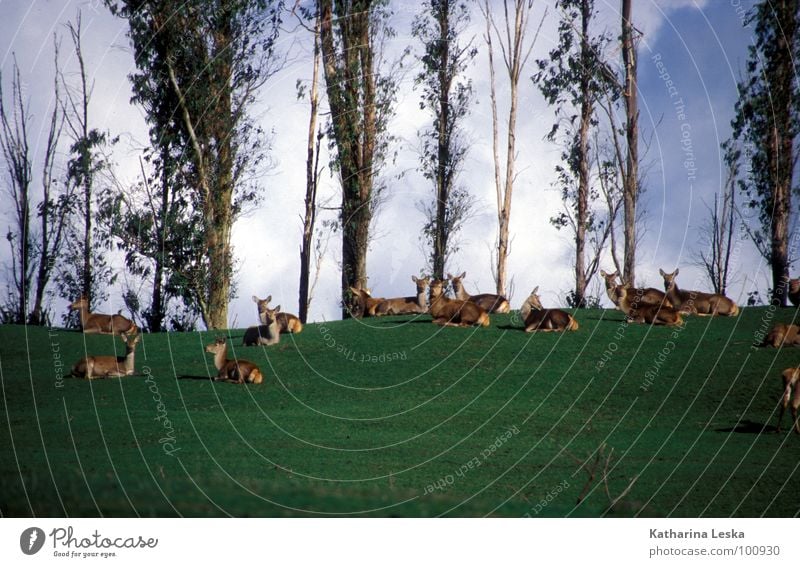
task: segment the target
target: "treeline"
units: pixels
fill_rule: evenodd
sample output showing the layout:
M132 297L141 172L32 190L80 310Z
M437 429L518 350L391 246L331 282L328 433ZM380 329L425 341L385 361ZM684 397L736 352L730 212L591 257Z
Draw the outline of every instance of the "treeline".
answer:
M281 34L306 34L314 52L299 93L309 101L306 180L300 255L298 312L305 323L324 247L318 238L318 187L322 167L329 166L342 190L334 221L324 228L341 239L341 280L343 315L347 316L351 290L367 288L367 257L376 209L390 189L383 173L398 143L389 127L395 117L401 57L413 59L415 91L431 122L419 132L419 172L430 185L430 197L420 204L428 272L442 279L459 248L459 234L474 211L476 196L459 179L470 147L463 130L478 97L469 78L480 52L487 54L497 225L492 271L498 295L508 294L507 262L514 187L518 175L516 141L521 88L537 89L556 112L547 138L562 149L554 181L564 204L550 219L556 229L568 231L574 244L574 286L566 301L576 308L596 303L586 289L603 261L613 263L625 282L635 283L642 211L637 207L646 183L641 168L638 118L637 57L641 34L635 26L632 0L621 0L618 28L600 27L595 0L558 0L544 10L532 0L421 0L410 30L413 43L405 54L386 51L395 32L392 2L373 0L272 1L268 0L104 0L109 13L124 20L136 70L129 75L134 104L144 112L150 139L140 158L141 177L134 185L119 183L109 156L119 141L111 131L91 128L92 90L84 56L80 15L67 26L67 43L79 72L67 78L59 69L62 38L54 37L53 107L43 156L33 156L29 146L29 111L16 62L0 79L0 147L5 167L2 190L9 196L7 241L11 251L0 315L5 323L52 324L47 297L86 298L91 309L106 299L121 275L108 260L116 250L124 259L126 284L122 298L136 320L151 331L193 329L199 320L209 329L228 327L228 304L236 290L231 230L242 213L266 204L256 175L270 158L270 137L253 113L268 81L285 66L289 54L278 47ZM740 226L772 268L772 302L785 305L787 273L795 256L791 204L800 97L792 63L798 50L798 2L757 3L745 22L756 30L732 123L732 137L723 146L729 176L709 210L704 246L696 254L716 293L724 293L732 275L731 250ZM544 58L531 57L543 26L555 20L557 40ZM321 145L327 144L331 163L320 164ZM69 154L63 168L56 162L59 151Z

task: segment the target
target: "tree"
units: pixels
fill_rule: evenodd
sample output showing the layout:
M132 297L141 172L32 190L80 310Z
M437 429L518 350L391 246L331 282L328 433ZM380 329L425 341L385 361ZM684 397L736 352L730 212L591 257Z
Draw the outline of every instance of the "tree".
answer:
M503 28L498 27L489 1L485 0L481 6L486 23L485 40L488 46L493 132L493 149L495 180L497 201L498 235L496 250L496 266L494 272L497 294L506 295L506 266L509 249L509 233L513 187L516 177L515 169L516 151L516 124L518 105L518 88L520 78L538 37L546 12L531 42L526 45L526 36L529 31L530 14L533 6L533 0L503 0ZM506 134L505 175L501 180L501 165L499 153L499 122L497 104L494 56L493 47L495 40L499 46L509 83L509 111Z
M732 122L732 140L745 147L749 161L749 174L740 180L739 187L745 198L744 205L758 213L759 228L749 230L759 250L772 267L772 303L781 306L786 304L788 271L790 263L789 237L792 208L793 176L798 157L795 141L800 123L800 94L796 78L795 61L798 54L798 1L794 0L760 1L748 15L747 25L755 21L754 43L750 46L745 78L739 83L739 98L735 107L735 117ZM726 152L729 165L742 157L740 151Z
M306 178L306 192L304 201L303 232L300 250L300 268L298 306L298 316L302 323L306 323L312 297L311 266L314 255L313 240L317 216L317 195L320 171L319 162L319 152L323 133L317 126L319 99L319 71L321 55L319 42L320 22L318 7L314 2L313 10L300 7L303 19L313 20L314 25L311 30L313 37L313 59L311 83L309 93L309 121L307 137ZM304 95L304 89L298 80L298 99ZM318 273L321 259L318 245L316 259Z
M562 15L559 25L558 44L549 52L549 58L536 61L540 71L532 78L549 104L556 107L557 120L547 138L553 142L561 132L564 148L561 156L564 163L556 166L557 184L561 190L564 210L550 221L558 229L569 227L575 235L575 284L570 303L578 307L583 306L588 282L597 271L600 254L613 226L612 222L604 222L592 208L592 202L599 199L600 193L592 185L592 163L600 165L599 160L593 160L590 141L593 129L599 128L595 105L599 99L615 95L615 82L610 80L602 54L610 39L604 34L594 37L590 35L590 27L596 13L593 0L559 0L555 5ZM592 250L587 252L587 241L590 237L594 239Z
M0 80L0 147L5 162L7 175L6 182L7 192L12 204L13 218L6 236L11 248L11 280L13 288L2 307L2 321L20 324L44 325L50 320L44 304L45 293L63 242L65 219L72 202L71 195L64 185L59 185L54 176L55 157L64 121L59 105L60 101L58 74L58 44L54 37L56 76L54 83L54 106L48 122L47 138L41 168L41 198L36 205L34 199L33 159L28 142L28 111L23 96L20 72L15 60L13 65L11 86L12 98L10 111L6 108L1 75ZM32 211L35 207L35 220L32 219Z
M176 101L174 111L180 123L180 142L187 165L188 190L185 196L201 221L190 242L189 256L195 260L181 271L182 280L196 303L207 329L227 328L227 315L234 265L231 244L231 232L234 222L244 210L258 200L260 190L252 179L265 158L265 134L248 115L257 91L283 65L275 50L283 1L253 0L191 0L177 4L162 0L106 0L113 13L127 19L138 72L131 77L136 97L152 100L153 95ZM174 124L166 124L152 114L158 106L151 106L149 119L153 127L167 130L162 135L173 135ZM156 94L147 94L147 81L152 73Z
M385 160L391 138L386 127L391 114L397 84L391 75L382 75L379 68L381 57L380 47L386 35L392 33L385 23L387 16L383 2L371 0L318 0L317 8L320 16L320 42L327 97L331 112L329 134L335 154L332 166L337 171L342 189L342 201L340 215L342 234L342 277L343 317L348 317L348 288L367 288L367 255L371 221L382 187L375 179Z
M638 138L638 117L637 62L636 43L634 39L634 27L632 23L632 0L622 0L622 51L624 70L624 82L622 94L625 103L626 117L625 131L626 135L626 164L623 175L624 249L623 280L635 286L636 249L637 245L637 200L640 192Z
M423 9L412 24L412 33L422 44L423 51L418 58L422 66L415 83L422 86L421 108L429 110L433 116L433 125L420 134L422 145L420 160L423 176L434 183L435 195L432 203L423 203L422 207L427 219L423 230L431 247L430 258L434 278L443 279L448 258L455 250L453 239L469 216L474 205L474 200L465 188L456 186L456 180L461 170L468 147L460 124L468 114L473 97L472 81L463 79L462 75L477 53L472 41L462 44L459 39L470 20L467 3L457 0L426 0Z
M96 301L107 299L107 291L116 280L116 276L106 258L105 251L106 244L98 236L94 220L96 212L95 202L97 186L111 166L107 155L110 147L118 141L107 132L90 126L90 108L93 86L89 84L82 46L82 23L80 11L75 21L67 24L78 68L77 85L69 83L62 73L61 81L64 88L63 109L68 135L71 141L70 156L67 165L67 181L77 194L77 204L72 211L65 227L65 252L60 259L57 278L60 284L61 295L71 301L83 296L89 303L90 309L94 308Z

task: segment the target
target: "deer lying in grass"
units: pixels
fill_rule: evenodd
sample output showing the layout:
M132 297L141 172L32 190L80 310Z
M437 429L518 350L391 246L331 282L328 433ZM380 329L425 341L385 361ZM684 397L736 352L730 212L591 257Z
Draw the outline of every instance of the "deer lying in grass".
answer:
M386 300L383 298L373 298L369 289L356 288L351 286L349 289L351 293L357 302L359 314L353 313L353 317L372 317L376 315L376 310L379 304Z
M800 408L800 367L794 368L783 369L782 376L784 389L781 398L781 406L779 412L777 427L777 432L781 434L781 426L784 414L787 407L791 401L792 429L798 434L800 434L800 422L798 422L798 408Z
M739 307L732 299L720 294L713 294L696 291L685 291L678 288L676 278L679 273L679 268L672 273L667 273L660 269L659 271L663 278L666 294L673 306L684 311L688 309L700 316L712 316L716 315L735 316L739 314Z
M795 279L789 279L789 288L787 293L787 297L794 306L800 305L800 278Z
M299 333L303 330L303 325L299 318L293 314L280 312L276 316L281 333ZM252 300L257 304L259 316L260 325L267 325L264 313L269 309L269 303L272 299L271 295L264 299L260 299L256 296L252 296Z
M427 289L430 281L430 277L418 278L412 275L411 279L416 284L417 296L386 299L382 300L375 306L373 314L377 316L391 315L419 314L428 312Z
M644 303L658 305L672 306L665 293L655 288L634 288L629 284L618 284L616 280L619 276L618 271L609 274L600 269L600 276L604 279L607 295L612 302L617 306L616 291L617 285L625 285L633 295L639 297L639 302Z
M532 332L541 331L545 332L558 331L575 331L579 329L577 321L568 313L559 309L544 309L537 294L538 290L538 286L532 290L530 295L520 309L520 314L524 322L525 332Z
M256 364L245 360L235 360L227 359L227 344L224 337L220 337L213 343L207 344L205 351L214 354L214 364L218 371L215 381L222 381L240 384L246 383L259 384L263 382L263 376Z
M72 310L79 310L82 332L86 334L94 334L133 335L137 333L137 326L130 320L120 314L108 315L89 312L88 301L84 298L80 298L74 302L68 307Z
M142 336L138 334L132 336L120 335L126 346L126 352L125 356L87 356L78 361L72 368L72 375L76 377L89 379L115 377L129 376L134 374L134 360L136 347Z
M271 346L280 342L280 326L278 322L278 317L281 306L277 306L274 310L268 308L262 313L264 324L247 328L243 340L243 346Z
M792 324L776 323L769 332L763 341L762 346L770 346L777 348L784 346L800 346L800 328L796 325Z
M444 293L448 280L433 279L430 284L430 313L433 318L433 323L444 326L489 326L490 318L486 311L477 305L469 301L451 299L446 297Z
M615 288L616 303L621 311L625 314L629 322L641 323L670 326L681 326L683 323L682 316L682 312L672 307L641 302L638 297L632 294L631 289L623 285L620 285Z
M456 299L464 301L470 301L483 309L488 313L507 313L511 310L508 300L504 297L500 295L484 293L485 294L470 295L465 291L462 280L466 277L466 272L462 272L460 276L454 276L448 273L448 277L451 281L455 293Z

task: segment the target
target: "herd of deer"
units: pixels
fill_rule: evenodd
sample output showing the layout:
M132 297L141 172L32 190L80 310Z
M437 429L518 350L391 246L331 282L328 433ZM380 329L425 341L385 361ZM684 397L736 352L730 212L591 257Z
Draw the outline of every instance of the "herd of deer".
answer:
M443 326L490 326L490 313L509 313L509 301L501 295L487 293L471 295L464 289L465 272L457 276L449 275L444 279L411 277L416 286L416 295L397 298L374 298L368 289L350 288L354 302L351 312L357 317L374 317L390 315L431 314L432 323ZM682 290L677 285L676 278L679 273L677 268L672 274L659 270L664 282L664 291L653 288L637 288L618 280L619 274L600 271L609 299L624 313L628 322L681 327L685 315L712 316L736 316L739 312L738 304L724 295ZM134 352L141 337L135 324L120 314L110 315L90 313L86 299L79 299L69 307L79 312L83 333L119 335L126 345L125 356L86 356L74 364L72 371L74 376L88 379L134 375ZM303 325L297 316L280 311L280 306L270 309L271 295L264 299L253 296L258 309L260 325L247 328L244 337L243 346L270 346L279 343L281 334L302 332ZM572 315L563 310L543 307L536 286L520 308L525 332L545 332L576 331L580 326ZM214 355L214 363L218 373L215 380L237 383L262 384L263 375L257 365L246 360L227 358L227 341L221 337L206 346L205 351ZM785 369L782 373L783 386L777 429L779 433L786 408L791 405L794 432L800 434L798 411L800 407L800 366ZM762 346L800 345L800 326L777 323L765 338ZM794 305L800 304L800 278L789 281L789 297ZM445 294L449 282L456 298L450 298Z

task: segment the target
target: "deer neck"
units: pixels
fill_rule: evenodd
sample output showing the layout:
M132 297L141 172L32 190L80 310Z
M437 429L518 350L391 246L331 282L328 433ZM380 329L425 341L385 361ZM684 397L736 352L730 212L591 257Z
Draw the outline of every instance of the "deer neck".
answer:
M428 305L427 306L427 301L426 290L423 288L418 290L417 299L417 303L421 308L426 309Z
M454 285L454 289L456 298L460 300L468 300L470 296L466 292L464 288L463 283L460 282L456 285Z
M134 372L134 362L136 345L133 345L133 347L129 346L126 349L126 355L124 361L124 370L127 375L132 375Z
M86 324L91 314L90 314L88 306L84 306L82 305L79 309L79 316L81 323L81 327L85 327Z
M217 351L214 355L214 363L217 370L221 370L225 365L227 358L227 344L223 344L221 349Z

